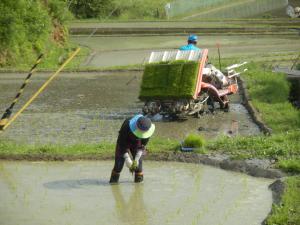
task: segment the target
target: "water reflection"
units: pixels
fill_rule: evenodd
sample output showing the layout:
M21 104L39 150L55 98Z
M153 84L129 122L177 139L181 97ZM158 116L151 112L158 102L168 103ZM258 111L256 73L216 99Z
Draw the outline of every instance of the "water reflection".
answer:
M144 185L142 184L135 184L134 188L132 193L130 193L126 192L121 190L120 185L113 185L112 184L111 189L115 202L115 209L120 221L122 221L122 223L134 225L144 225L148 224L148 217L147 212L145 207L144 196ZM129 198L128 200L128 196L129 194Z

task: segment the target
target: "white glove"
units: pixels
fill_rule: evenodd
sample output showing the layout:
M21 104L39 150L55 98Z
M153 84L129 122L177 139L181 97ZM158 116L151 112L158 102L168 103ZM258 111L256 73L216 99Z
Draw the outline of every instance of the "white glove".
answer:
M135 157L134 161L136 161L138 167L139 164L139 161L141 157L143 154L143 150L138 150L138 151Z
M125 158L125 163L128 168L132 168L131 167L133 163L131 158L130 157L128 152L126 153L125 153L123 157Z

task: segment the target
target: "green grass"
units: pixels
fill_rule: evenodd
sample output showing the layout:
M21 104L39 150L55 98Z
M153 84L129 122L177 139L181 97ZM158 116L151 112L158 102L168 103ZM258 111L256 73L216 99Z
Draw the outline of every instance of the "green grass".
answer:
M0 142L0 155L5 156L13 156L24 155L29 156L33 155L48 156L76 156L85 155L104 156L112 154L114 151L115 146L111 143L105 143L103 142L99 144L78 144L69 146L61 145L33 145L19 144L7 142Z
M39 65L39 69L42 70L56 70L59 66L65 62L70 55L70 54L74 52L77 47L80 47L81 49L80 51L74 58L65 68L67 70L72 70L79 69L81 65L88 56L90 53L90 49L86 47L80 46L78 46L74 44L70 44L68 47L62 48L57 49L52 51L46 52L45 57L41 64Z
M273 133L271 136L261 136L239 137L230 138L226 137L220 137L208 143L207 149L211 151L219 151L230 155L234 158L240 158L244 159L251 158L267 158L276 160L278 167L291 172L299 172L300 146L300 111L294 108L288 100L290 88L290 85L283 74L272 73L270 68L252 63L246 66L249 70L246 74L242 75L247 85L247 90L254 106L257 110L265 123L272 129Z
M153 153L159 153L166 152L175 151L179 149L179 143L177 140L171 139L153 138L151 138L148 145L147 146L148 151L149 149L150 154Z
M87 144L63 145L34 145L18 144L11 142L4 141L0 141L0 154L2 157L7 156L36 156L43 157L47 158L47 156L63 157L74 156L83 157L87 156L100 157L113 157L115 150L115 143L103 142L96 144ZM152 153L160 153L168 151L173 151L177 150L179 145L178 141L169 139L152 138L147 146L148 151Z
M269 225L296 225L300 224L300 177L298 176L296 177L290 177L285 181L286 187L286 189L282 197L282 201L280 205L275 205L274 203L272 210L272 214L268 219L266 224Z
M261 136L254 136L244 137L240 136L232 138L224 137L220 137L214 140L212 140L208 143L206 148L211 151L216 151L228 154L232 156L233 158L242 159L258 158L265 159L263 158L273 159L279 162L283 161L287 161L291 159L300 159L299 155L300 143L300 131L291 131L286 133L274 134L269 137L260 135ZM294 172L300 172L299 170Z
M282 160L278 163L278 167L284 171L289 172L293 172L300 173L300 158L294 158L296 159Z
M289 131L296 130L300 128L300 112L294 108L290 102L288 101L290 89L290 84L288 83L284 74L274 73L271 72L271 68L260 68L254 64L250 64L249 67L249 72L245 77L248 89L249 95L251 96L253 104L257 108L261 115L263 120L272 128L274 133L277 133Z
M42 71L52 71L57 70L60 65L64 63L64 62L69 56L78 46L74 44L70 44L65 47L59 47L49 48L45 53L44 51L44 56L42 59L41 63L38 65L37 70ZM81 65L88 56L90 53L90 49L86 47L81 47L80 51L74 58L65 68L64 70L79 70L82 68ZM8 66L2 67L0 69L0 73L1 71L5 72L10 71L14 72L16 71L25 72L29 71L35 62L34 60L30 63L24 61L24 63L20 63L16 65L12 66Z

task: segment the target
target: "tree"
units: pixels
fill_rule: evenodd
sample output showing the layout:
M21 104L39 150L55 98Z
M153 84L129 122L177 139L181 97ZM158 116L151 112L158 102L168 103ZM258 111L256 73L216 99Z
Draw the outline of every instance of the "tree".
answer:
M114 1L108 0L73 0L71 3L70 7L70 11L78 18L104 18L112 12L113 12L115 5Z

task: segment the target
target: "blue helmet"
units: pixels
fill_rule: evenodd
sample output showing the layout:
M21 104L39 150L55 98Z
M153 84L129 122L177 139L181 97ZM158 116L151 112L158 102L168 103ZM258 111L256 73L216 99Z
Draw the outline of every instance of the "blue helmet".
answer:
M188 40L189 41L193 42L197 42L198 38L197 35L189 35Z

